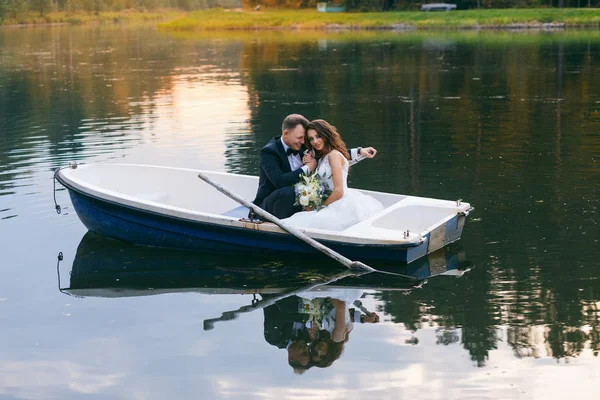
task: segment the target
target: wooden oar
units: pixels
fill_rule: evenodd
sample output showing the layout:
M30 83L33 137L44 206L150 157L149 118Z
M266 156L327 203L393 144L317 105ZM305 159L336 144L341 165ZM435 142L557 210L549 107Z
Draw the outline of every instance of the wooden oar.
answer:
M250 305L243 306L236 310L223 312L221 317L208 319L204 320L203 325L204 330L210 330L214 328L214 322L227 321L235 319L240 314L249 312L267 307L283 299L299 293L308 291L320 286L323 286L349 276L358 276L370 273L371 271L360 273L355 273L351 271L346 271L344 272L333 276L323 281L300 287L284 293Z
M353 261L338 253L326 246L318 242L299 230L285 223L278 218L252 203L213 180L202 173L198 173L198 177L232 199L250 209L257 215L268 221L272 222L284 230L321 252L332 258L351 270L374 271L376 270L359 261Z

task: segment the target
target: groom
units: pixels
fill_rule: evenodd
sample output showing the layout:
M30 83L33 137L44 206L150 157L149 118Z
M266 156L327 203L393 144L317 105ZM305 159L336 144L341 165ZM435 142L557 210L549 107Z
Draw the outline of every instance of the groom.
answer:
M257 193L253 203L280 219L287 218L297 212L302 210L302 206L294 206L295 200L294 184L298 182L301 174L307 175L315 170L317 166L316 160L309 155L304 158L304 163L302 157L305 150L304 139L309 122L304 116L297 114L291 114L286 117L282 124L282 135L271 139L267 145L262 148L260 155L260 164L259 185ZM351 158L356 159L360 154L369 158L375 157L376 151L373 147L362 148L350 149Z

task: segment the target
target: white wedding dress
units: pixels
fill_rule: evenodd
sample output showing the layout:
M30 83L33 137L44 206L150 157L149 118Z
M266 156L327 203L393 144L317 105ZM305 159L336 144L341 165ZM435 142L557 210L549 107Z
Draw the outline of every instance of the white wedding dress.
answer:
M371 196L366 195L356 190L349 189L347 185L349 162L342 156L345 162L343 168L343 177L344 193L342 197L328 206L318 211L307 211L299 212L284 220L287 223L295 227L302 228L313 228L340 231L370 217L383 209L382 204L377 200ZM329 161L329 156L335 152L341 155L337 150L334 150L325 157L320 160L317 168L317 172L328 189L332 191L334 187L333 182L332 170Z

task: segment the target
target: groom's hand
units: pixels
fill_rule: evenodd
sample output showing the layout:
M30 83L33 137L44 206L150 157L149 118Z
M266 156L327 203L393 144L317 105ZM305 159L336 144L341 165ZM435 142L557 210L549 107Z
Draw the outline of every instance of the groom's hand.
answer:
M317 163L316 161L310 152L306 152L302 159L303 164L309 167L310 171L312 172L316 169L317 165Z
M377 150L375 148L371 147L364 147L366 148L361 148L360 153L360 155L368 158L372 158L377 154Z
M306 152L302 159L303 164L306 165L310 162L315 160L313 156L310 152Z
M364 315L363 314L361 319L363 323L378 323L380 319L379 320L379 316L376 313L372 312L371 312Z

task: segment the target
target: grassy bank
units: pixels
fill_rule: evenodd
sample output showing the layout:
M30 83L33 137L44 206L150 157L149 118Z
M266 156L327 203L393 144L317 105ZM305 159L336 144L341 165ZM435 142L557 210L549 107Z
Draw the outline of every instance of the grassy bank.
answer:
M246 10L230 11L214 9L191 13L181 18L165 23L159 24L159 29L170 31L237 30L272 29L421 29L443 28L462 29L487 28L531 28L551 26L558 27L600 27L600 9L508 9L474 10L443 12L422 12L418 11L374 13L320 13L315 10L269 10L257 12Z
M167 9L162 10L145 11L131 10L113 11L94 13L90 13L81 11L77 12L50 12L40 16L39 12L24 12L19 15L7 17L0 25L50 24L78 24L101 23L117 23L121 22L134 23L162 22L172 20L183 17L185 13L179 10Z
M277 31L269 30L253 31L250 36L247 31L239 30L216 31L178 32L168 32L169 36L175 39L194 42L216 40L220 42L246 42L251 41L263 43L290 44L323 42L340 43L348 42L407 43L413 43L420 44L427 41L434 45L455 44L497 46L511 45L518 46L538 46L542 44L552 44L561 43L565 44L585 42L592 45L600 45L600 30L579 29L551 32L544 32L536 30L437 30L431 29L396 32L388 30L338 30L334 31L320 30L311 30L299 31L293 30Z

